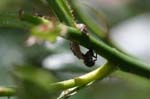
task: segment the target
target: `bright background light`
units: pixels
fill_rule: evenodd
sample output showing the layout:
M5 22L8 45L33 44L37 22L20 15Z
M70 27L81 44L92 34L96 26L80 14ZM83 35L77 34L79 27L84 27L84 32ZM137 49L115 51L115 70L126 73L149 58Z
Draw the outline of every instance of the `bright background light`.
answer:
M117 46L130 54L131 54L149 63L150 63L150 14L145 14L143 15L137 16L128 20L124 21L116 26L111 30L111 38L112 40Z

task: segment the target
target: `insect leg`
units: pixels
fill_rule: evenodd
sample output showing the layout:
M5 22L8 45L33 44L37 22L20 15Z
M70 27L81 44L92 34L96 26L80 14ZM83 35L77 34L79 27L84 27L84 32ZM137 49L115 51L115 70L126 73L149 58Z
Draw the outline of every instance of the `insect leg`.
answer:
M95 53L95 56L93 54L94 59L95 58L94 61L98 60L97 59L97 53Z

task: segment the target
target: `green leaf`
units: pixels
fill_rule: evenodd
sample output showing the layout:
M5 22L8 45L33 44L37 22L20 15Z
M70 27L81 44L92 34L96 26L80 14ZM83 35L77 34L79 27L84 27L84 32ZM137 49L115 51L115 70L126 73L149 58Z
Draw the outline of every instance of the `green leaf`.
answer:
M103 39L104 38L106 37L108 30L107 23L105 19L102 14L97 10L99 9L96 9L88 4L87 1L76 0L72 0L71 3L75 11L74 11L77 16L81 22L82 22L87 26L89 30L99 37Z

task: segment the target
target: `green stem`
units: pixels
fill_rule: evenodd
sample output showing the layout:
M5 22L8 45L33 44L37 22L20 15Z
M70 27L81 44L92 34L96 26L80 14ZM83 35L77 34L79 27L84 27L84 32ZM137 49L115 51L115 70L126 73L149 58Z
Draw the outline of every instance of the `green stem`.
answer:
M76 24L74 20L73 16L71 12L70 6L69 6L67 1L65 0L47 0L49 4L49 5L53 10L60 21L60 22L64 23L69 26L76 27Z
M48 23L48 20L45 19L37 16L33 16L26 13L21 13L23 14L19 16L21 20L25 20L25 21L33 24L34 25L38 25L42 23Z
M107 76L114 71L114 68L111 63L106 63L105 65L101 66L95 70L91 72L81 76L68 80L54 83L49 86L50 87L50 91L55 91L64 90L70 88L76 87L84 85L86 85L91 82L99 79L102 79ZM16 89L14 88L0 87L0 96L14 96L16 91Z
M85 37L79 30L73 28L69 28L69 30L64 37L69 40L78 42L81 46L82 45L87 48L91 48L95 50L98 54L104 57L109 61L113 63L114 65L119 67L121 70L132 73L146 77L150 78L150 66L149 64L145 64L141 62L140 61L122 53L114 48L113 48L101 41L94 38L90 36L89 37ZM68 25L74 27L75 22L74 21L72 15L71 17L71 12L69 12L69 7L66 2L67 1L61 0L46 0L48 1L50 6L52 7L55 12L57 16L60 20L65 20L62 22L64 22Z
M20 20L19 21L19 17L18 14L14 13L0 13L0 28L5 28L3 27L12 28L16 28L28 30L32 27L33 27L33 25L28 23L29 22L25 22L24 20L24 22Z
M97 53L105 58L116 66L118 66L121 70L132 73L142 76L150 78L150 65L148 64L146 64L142 62L141 61L129 56L122 53L114 48L113 48L101 41L94 38L95 37L89 36L88 37L83 34L78 30L70 27L69 29L68 27L68 30L66 34L63 34L63 37L69 40L78 42L81 45L87 48L91 48L95 50Z
M0 87L0 94L1 98L3 96L9 96L7 97L12 96L15 94L15 89L14 88L4 87Z
M141 61L129 56L124 54L125 53L122 53L114 48L111 47L100 40L98 40L91 36L87 37L83 35L80 31L74 28L68 27L64 25L60 25L59 29L60 28L61 28L63 32L62 33L64 37L65 38L69 40L78 42L81 45L87 48L91 48L95 50L98 54L104 57L109 61L113 63L114 65L119 67L121 70L132 73L146 77L150 78L150 65L148 64L146 64L142 62Z
M150 66L147 64L145 64L129 56L122 53L114 48L111 47L99 40L99 41L92 37L88 37L83 36L81 32L74 29L70 29L66 35L65 38L69 39L67 40L75 41L87 48L91 48L95 50L98 54L104 57L110 61L115 65L119 67L121 70L132 73L147 77L150 77ZM68 3L63 0L46 0L48 1L50 6L52 6L53 9L59 19L66 24L73 27L74 23L75 23L73 19L69 10L70 10L67 4Z
M114 71L114 67L110 65L112 64L109 63L104 64L106 65L101 66L95 70L91 72L86 74L79 77L77 77L73 79L68 80L55 83L50 86L56 90L62 90L74 87L85 85L89 83L98 79L102 79L107 76L112 72Z
M50 22L48 20L37 16L33 16L23 12L21 13L19 14L21 15L14 13L0 13L0 25L1 29L3 27L14 28L18 28L28 30L34 26L45 23L46 23Z

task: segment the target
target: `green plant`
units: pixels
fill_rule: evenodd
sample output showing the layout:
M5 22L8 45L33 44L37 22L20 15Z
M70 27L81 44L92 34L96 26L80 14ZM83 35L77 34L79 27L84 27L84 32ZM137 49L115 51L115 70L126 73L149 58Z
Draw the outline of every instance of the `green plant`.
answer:
M105 31L101 28L96 27L96 26L90 19L89 21L75 4L74 8L78 16L78 17L87 27L94 35L95 36L88 34L90 35L85 36L80 30L77 26L76 20L74 16L72 15L72 11L71 7L67 1L65 0L47 0L48 4L51 8L57 17L58 18L57 22L36 16L33 16L27 13L21 13L19 17L15 17L18 15L10 15L2 13L2 15L0 15L0 19L3 19L3 21L0 21L0 26L3 27L15 27L24 29L31 32L31 35L43 40L47 40L52 42L56 41L56 37L60 36L68 40L69 41L75 42L82 46L83 46L88 49L92 49L99 55L107 59L107 63L94 70L89 73L79 77L74 78L69 80L58 82L53 82L53 77L49 76L44 79L43 78L43 82L39 80L39 78L35 75L33 74L43 75L47 75L46 71L39 70L36 68L17 68L13 74L17 79L19 78L23 82L23 86L29 86L30 84L30 88L33 84L38 84L32 87L36 88L34 89L39 88L42 92L35 92L33 96L39 93L39 99L45 96L45 98L51 96L49 96L50 92L54 92L62 90L64 90L62 94L58 98L60 99L67 98L80 89L89 85L97 80L100 80L107 76L114 71L119 69L126 72L131 73L148 78L150 77L150 65L144 63L139 60L129 56L119 51L115 48L106 43L106 35ZM14 95L16 89L14 88L8 88L2 87L0 93L1 96L10 96ZM28 96L30 97L24 97L32 99L33 97ZM38 79L36 79L32 81L33 78L37 78ZM30 79L30 75L33 75L31 77ZM22 95L22 93L20 97L24 96ZM30 69L32 70L34 71L30 71Z

